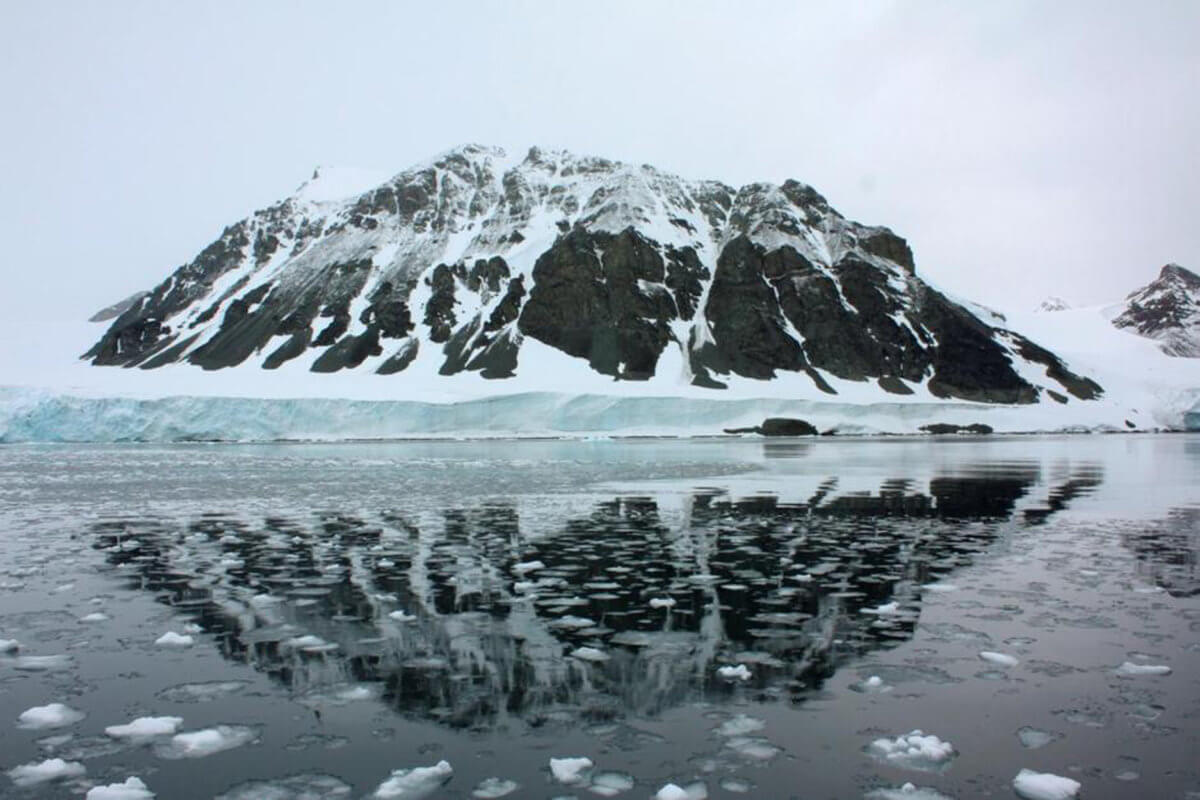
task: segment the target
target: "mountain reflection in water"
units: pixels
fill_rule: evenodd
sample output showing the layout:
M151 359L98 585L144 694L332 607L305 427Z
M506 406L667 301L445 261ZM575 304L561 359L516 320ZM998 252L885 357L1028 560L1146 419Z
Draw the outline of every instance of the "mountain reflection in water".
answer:
M718 703L738 693L800 702L845 662L912 637L926 586L942 580L1015 527L1041 523L1104 479L1100 467L1084 463L1048 480L1035 462L917 480L887 480L872 491L847 491L831 476L804 500L783 502L776 493L741 497L713 488L675 497L622 495L585 505L552 527L527 525L531 506L496 503L444 509L435 520L398 512L245 518L215 513L188 521L113 518L92 526L94 544L113 565L124 565L131 587L150 591L214 636L225 657L267 672L302 699L329 703L368 690L399 711L457 727L488 728L517 717L525 723L581 719L597 721L648 714L700 699ZM742 664L750 678L722 678L717 668ZM1034 485L1050 486L1045 497L1030 496Z

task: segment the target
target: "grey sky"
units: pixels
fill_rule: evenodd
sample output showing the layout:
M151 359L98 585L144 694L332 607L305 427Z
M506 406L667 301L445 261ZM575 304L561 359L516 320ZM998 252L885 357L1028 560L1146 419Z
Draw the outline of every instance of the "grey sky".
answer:
M6 117L0 132L2 266L0 335L11 338L56 320L77 320L137 289L148 288L214 238L223 226L290 193L319 163L399 169L459 143L475 141L522 149L536 143L650 164L693 177L737 183L793 177L812 184L851 219L890 226L911 241L919 271L953 292L999 306L1030 307L1051 293L1081 304L1114 299L1150 279L1167 260L1200 268L1200 3L1088 3L480 2L8 3L0 17L0 90ZM37 358L60 357L46 343Z

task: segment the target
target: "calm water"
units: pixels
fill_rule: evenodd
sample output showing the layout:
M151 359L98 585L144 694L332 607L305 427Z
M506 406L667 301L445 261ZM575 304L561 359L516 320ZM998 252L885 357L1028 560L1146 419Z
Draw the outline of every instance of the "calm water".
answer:
M66 798L136 774L161 798L369 797L395 771L450 762L454 776L430 784L431 797L533 797L649 797L670 781L697 797L856 798L910 782L953 798L1012 797L1011 781L1022 767L1072 777L1088 798L1200 798L1200 436L1176 435L786 442L744 440L45 447L0 447L0 639L19 640L21 649L0 657L0 771L53 758L81 764L86 773L22 788L0 775L0 796ZM871 743L917 729L953 745L953 758L929 761L879 758ZM163 715L182 718L177 733L137 739L106 736L105 727ZM54 702L83 713L57 727L18 727L21 712ZM554 780L549 760L585 756L594 763L573 785ZM192 638L190 645L155 644L168 631Z

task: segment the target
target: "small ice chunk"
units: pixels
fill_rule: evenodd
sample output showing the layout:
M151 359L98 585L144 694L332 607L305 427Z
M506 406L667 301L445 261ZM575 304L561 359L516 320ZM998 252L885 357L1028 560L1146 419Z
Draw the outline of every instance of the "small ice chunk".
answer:
M1038 729L1029 726L1025 726L1017 730L1017 736L1022 746L1028 749L1036 749L1047 745L1062 737L1061 735L1051 732Z
M281 603L283 602L283 598L278 597L265 593L261 593L255 595L250 598L251 605L259 607L269 605Z
M372 796L381 800L416 800L427 797L433 793L452 777L453 769L447 761L443 760L433 766L408 769L394 770L389 778L378 787Z
M738 737L761 731L765 726L765 721L742 714L738 714L722 723L716 730L717 735L723 737Z
M70 726L84 719L86 715L61 703L52 703L44 706L33 707L21 713L18 719L18 727L30 730L50 729Z
M156 645L166 647L189 647L194 644L194 640L193 636L180 634L173 631L168 631L154 641Z
M14 668L20 671L33 672L54 671L68 669L72 664L72 657L62 654L45 656L19 656L13 664Z
M867 753L884 762L905 768L922 771L939 771L947 767L956 754L952 745L932 734L927 735L918 729L892 739L882 738L874 740L867 748Z
M281 643L281 647L298 649L304 652L314 653L330 651L338 649L340 645L328 642L315 635L309 634L285 640Z
M862 613L877 615L893 615L899 613L900 609L900 605L898 601L894 601L875 607L862 609Z
M105 614L101 612L92 612L79 619L81 623L97 623L109 620L109 617Z
M722 678L729 680L747 680L751 678L752 672L743 664L739 664L735 666L722 666L717 669L717 674Z
M1131 677L1138 676L1154 676L1171 674L1172 670L1169 666L1165 665L1137 664L1127 661L1115 670L1118 675Z
M687 791L681 787L673 783L668 783L659 790L654 797L654 800L690 800Z
M92 788L88 791L85 800L153 800L155 793L149 790L146 784L138 778L130 776L122 783L116 783Z
M896 788L890 788L884 787L873 790L864 795L864 800L953 800L932 788L924 787L918 787L911 783L906 783Z
M1022 769L1013 780L1013 788L1017 795L1026 800L1071 800L1078 797L1081 787L1080 783L1072 779L1048 773L1040 773L1027 769Z
M1017 658L1010 655L991 651L980 651L979 658L993 664L1004 667L1010 667L1015 666L1020 662Z
M116 738L128 738L137 739L176 734L183 722L182 717L165 716L163 717L140 717L126 724L105 727L105 733L109 736Z
M652 609L671 608L676 605L676 600L673 598L667 597L665 598L654 598L650 599L649 604Z
M610 658L607 654L597 648L582 646L572 652L571 656L578 659L591 662L601 662L606 661Z
M587 757L566 757L564 758L551 758L549 764L552 775L559 782L565 784L577 783L583 780L583 773L593 767L593 762Z
M943 593L957 591L959 587L955 584L943 582L936 582L923 585L923 588L930 591Z
M484 800L492 800L509 795L519 788L519 784L513 781L496 777L484 779L472 792L472 796Z
M512 572L520 576L524 576L528 573L539 570L544 569L546 565L539 560L524 562L517 562L512 568Z
M635 784L634 778L628 774L617 772L603 772L592 776L588 790L595 794L606 797L611 797L629 790L633 788Z
M215 727L187 733L177 734L158 748L159 756L167 759L200 758L247 744L257 738L256 729L244 726L219 725Z
M16 653L20 648L20 644L17 640L11 639L4 639L0 638L0 654L9 654Z
M85 766L78 762L69 762L59 758L51 758L41 762L24 764L10 769L7 773L11 780L19 787L26 787L61 779L81 777L87 772Z
M352 787L334 776L316 773L304 773L296 775L263 781L249 781L238 785L218 796L215 800L329 800L349 797L353 791Z
M389 613L388 618L398 621L412 621L416 619L416 616L407 612L402 609L398 609Z

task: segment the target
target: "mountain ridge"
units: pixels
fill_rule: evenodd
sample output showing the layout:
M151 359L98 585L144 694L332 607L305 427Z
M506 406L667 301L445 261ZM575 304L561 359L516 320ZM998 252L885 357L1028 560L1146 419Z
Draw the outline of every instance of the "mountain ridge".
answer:
M522 157L480 145L464 145L339 200L316 191L320 170L291 196L226 228L219 238L122 313L84 357L94 364L152 369L180 362L211 369L305 365L310 372L366 371L395 377L401 388L404 375L474 373L486 381L518 381L534 341L615 381L642 381L676 368L683 383L720 390L734 380L766 381L788 374L806 375L815 393L836 396L847 383L873 383L881 397L916 394L1004 404L1096 399L1103 391L1048 350L1004 327L1002 318L951 299L920 278L908 242L888 228L847 221L814 188L795 180L741 186L683 179L658 169L534 147Z

